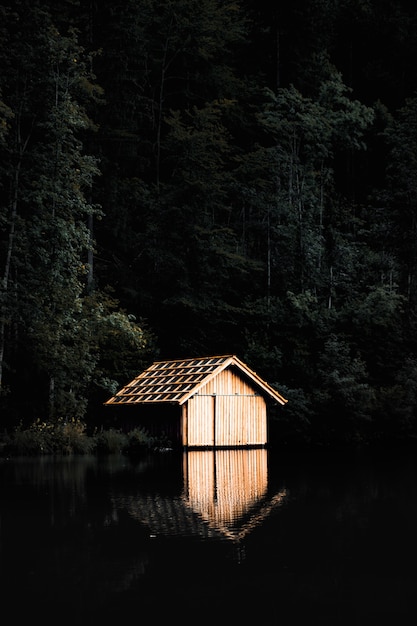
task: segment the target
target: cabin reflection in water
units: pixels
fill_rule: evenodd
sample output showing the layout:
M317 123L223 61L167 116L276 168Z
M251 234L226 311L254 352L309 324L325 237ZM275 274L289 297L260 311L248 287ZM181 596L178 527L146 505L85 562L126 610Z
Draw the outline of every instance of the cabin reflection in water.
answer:
M197 536L203 539L225 539L238 544L276 508L284 502L287 494L285 488L273 494L268 492L268 451L264 449L225 449L221 450L190 451L184 452L183 461L184 488L181 494L168 496L157 493L141 496L137 494L115 504L117 508L127 508L129 514L147 527L152 536L165 535Z
M190 508L202 518L213 529L222 533L226 538L235 539L241 538L257 521L260 512L259 505L265 504L268 485L267 449L253 449L249 450L235 449L233 450L197 451L188 452L184 456L184 469L185 499ZM257 511L257 515L253 520L250 514Z

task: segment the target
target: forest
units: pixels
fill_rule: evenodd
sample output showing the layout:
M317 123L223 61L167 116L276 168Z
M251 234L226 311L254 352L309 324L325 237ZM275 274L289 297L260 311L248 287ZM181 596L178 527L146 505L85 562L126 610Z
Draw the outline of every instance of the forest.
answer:
M416 438L417 434L417 32L417 6L404 0L235 0L7 0L0 5L0 428L7 429L36 420L81 419L92 427L106 423L105 400L156 359L235 354L289 400L273 417L278 435L287 442L350 443Z

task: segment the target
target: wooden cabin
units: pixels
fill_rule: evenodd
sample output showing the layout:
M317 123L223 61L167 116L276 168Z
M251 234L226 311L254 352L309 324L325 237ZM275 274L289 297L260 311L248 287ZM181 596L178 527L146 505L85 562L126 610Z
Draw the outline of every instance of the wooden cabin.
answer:
M287 400L234 355L160 361L155 362L105 403L107 406L126 407L125 413L133 408L139 409L130 421L131 426L143 426L153 434L166 433L172 442L187 448L224 448L250 446L265 446L268 442L267 408L269 403L285 404Z

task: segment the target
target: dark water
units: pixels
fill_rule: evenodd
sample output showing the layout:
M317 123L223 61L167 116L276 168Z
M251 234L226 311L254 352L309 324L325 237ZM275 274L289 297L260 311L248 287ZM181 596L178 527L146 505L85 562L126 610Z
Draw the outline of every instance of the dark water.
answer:
M134 461L121 457L98 459L94 457L0 460L0 614L8 618L2 623L25 624L38 620L43 624L221 624L365 626L384 623L400 626L417 623L417 451L408 449L332 454L283 454L275 451L205 452L182 454L162 453Z

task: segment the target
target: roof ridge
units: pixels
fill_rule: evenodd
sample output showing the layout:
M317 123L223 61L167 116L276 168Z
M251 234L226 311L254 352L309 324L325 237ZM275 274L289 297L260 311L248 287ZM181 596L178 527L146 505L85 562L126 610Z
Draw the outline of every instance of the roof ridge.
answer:
M163 359L154 361L154 363L176 362L187 361L208 359L212 359L227 358L236 357L237 358L235 354L229 353L225 353L227 354L214 355L210 355L194 357L189 357L170 359Z

